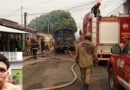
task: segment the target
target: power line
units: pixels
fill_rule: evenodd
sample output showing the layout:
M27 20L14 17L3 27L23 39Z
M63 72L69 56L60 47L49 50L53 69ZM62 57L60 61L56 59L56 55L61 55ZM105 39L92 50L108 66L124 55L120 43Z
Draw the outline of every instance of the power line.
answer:
M83 2L75 6L64 9L62 7L62 10L73 11L77 11L75 9L81 8L81 7L89 5L89 3L93 3L97 0L92 0L94 1L90 1L86 3L87 2ZM31 9L29 10L41 11L37 9L36 9ZM24 9L29 9L29 8L24 7ZM44 7L44 9L45 9L45 8Z
M40 12L42 13L31 13L29 14L28 12L28 15L33 15L31 16L36 15L41 15L45 14L44 15L48 13L46 13Z
M115 3L117 3L116 5L119 5L115 7L117 8L115 8L110 12L106 15L108 15L117 14L119 11L120 6L121 7L124 2L125 1L121 2L122 0L119 1L119 0ZM114 2L113 5L114 7L115 5L115 4Z
M15 14L15 13L20 11L20 8L17 9L10 14L4 17L6 18L10 17Z
M95 3L94 3L95 0L92 1L90 1L86 3L81 3L76 6L70 7L65 9L63 9L72 13L73 15L79 14L79 12L84 12L84 11L87 11L87 9L90 9L92 7L92 5L94 5ZM41 13L28 13L29 16L34 16L34 15L42 15L42 14L47 14L45 12L43 13L42 11ZM115 2L114 1L111 1L109 0L109 4L107 4L106 8L108 8L114 4L115 4ZM103 11L107 9L104 8L105 7L105 4L102 5L103 9L102 9ZM121 4L122 5L122 3L119 1L116 2L116 6L117 4ZM107 11L110 12L110 14L113 13L115 11L115 9L113 11ZM116 11L119 11L119 8L118 9L116 8ZM20 15L15 15L15 16L20 16ZM12 16L14 13L12 15L9 16ZM34 8L33 10L35 10ZM105 2L108 3L108 2ZM114 2L114 3L113 2ZM119 6L118 6L119 7ZM16 11L17 12L17 11Z
M83 11L87 11L87 10L92 8L93 4L92 2L92 4L87 6L87 7L80 8L74 11L69 11L73 14L74 13L78 13Z
M71 7L71 8L63 9L67 11L70 11L72 14L73 12L75 13L82 10L82 9L85 9L85 10L91 8L94 2L94 1L91 2L89 3L87 3L82 5L78 5L79 6ZM40 14L40 15L44 13L34 13L34 14L29 14L29 15L39 15ZM76 10L76 9L78 9ZM87 7L86 7L87 6ZM77 7L77 8L76 7ZM69 10L70 9L70 10Z
M71 7L71 8L63 9L67 11L73 11L73 12L79 11L79 10L82 10L82 9L87 9L88 6L90 8L93 4L95 2L95 0L93 0L92 2L86 3L82 5L78 5L79 6ZM31 13L31 14L28 14L30 16L30 15L42 15L42 14L45 14L45 12L41 12L41 13ZM86 8L83 7L87 6ZM78 10L75 10L75 8ZM77 8L76 7L77 7ZM25 9L25 8L24 9ZM69 9L70 9L70 10ZM17 16L18 16L18 15Z
M91 2L80 5L69 8L66 9L64 9L69 11L74 10L78 8L86 6L95 2L95 0L91 1Z
M49 1L44 1L39 3L27 6L23 7L26 9L32 10L36 10L37 9L27 8L30 7L38 7L36 6L40 7L38 6L42 5L54 2L55 1L57 0L47 0Z

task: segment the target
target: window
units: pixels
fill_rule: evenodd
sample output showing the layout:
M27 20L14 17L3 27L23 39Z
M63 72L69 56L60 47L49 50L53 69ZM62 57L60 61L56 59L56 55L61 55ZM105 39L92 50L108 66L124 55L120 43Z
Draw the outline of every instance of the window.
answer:
M130 42L129 42L124 49L122 53L123 54L125 54L130 55Z

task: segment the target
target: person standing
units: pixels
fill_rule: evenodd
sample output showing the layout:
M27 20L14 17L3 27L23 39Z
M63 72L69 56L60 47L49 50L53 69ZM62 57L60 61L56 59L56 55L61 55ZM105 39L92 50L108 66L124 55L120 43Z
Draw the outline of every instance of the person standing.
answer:
M43 55L45 49L46 49L45 43L43 39L41 39L41 51Z
M49 51L49 46L47 42L45 45L46 49L46 51Z
M98 3L95 4L97 5L95 5L91 8L91 12L94 13L94 17L100 16L100 9L99 8L101 4L99 1Z
M130 37L127 35L125 35L124 38L124 46L127 42L128 43Z
M16 41L17 47L17 51L22 51L22 43L20 39L18 37Z
M26 48L26 52L28 56L30 53L30 47L31 43L30 38L27 37L26 42L26 47L25 45Z
M88 90L91 78L92 72L92 68L96 59L97 59L96 51L96 47L91 41L91 35L86 35L85 38L85 40L76 44L75 47L76 53L74 59L75 59L77 64L79 64L81 74L81 78L84 83L83 90Z
M13 51L15 51L15 42L14 38L11 38L9 44L11 53Z
M4 55L0 54L0 90L21 90L23 89L18 86L14 85L11 83L10 83L8 79L9 75L8 69L9 69L10 64L8 60Z
M37 59L37 52L39 45L36 39L32 39L32 43L31 46L34 59Z

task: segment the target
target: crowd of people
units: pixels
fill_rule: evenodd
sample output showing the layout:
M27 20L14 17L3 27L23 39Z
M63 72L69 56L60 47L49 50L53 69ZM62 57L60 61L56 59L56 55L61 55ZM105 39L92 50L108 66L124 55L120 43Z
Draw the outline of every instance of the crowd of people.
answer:
M22 51L22 42L19 37L15 38L11 38L8 40L7 41L5 37L5 39L1 38L0 39L1 44L0 45L0 51L12 51L10 52L17 51Z
M49 44L46 42L44 41L46 40L40 39L40 43L37 39L33 38L29 38L27 37L25 44L25 49L27 57L29 55L33 55L36 60L37 56L36 58L37 54L38 50L39 51L43 54L45 52L49 51L52 46L52 44L50 41Z

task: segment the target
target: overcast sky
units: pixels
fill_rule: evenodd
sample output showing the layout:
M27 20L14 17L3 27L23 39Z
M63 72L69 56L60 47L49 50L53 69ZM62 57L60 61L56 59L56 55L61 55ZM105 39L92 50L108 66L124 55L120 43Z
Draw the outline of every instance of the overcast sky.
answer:
M52 10L61 9L65 9L70 8L74 6L79 5L79 4L84 2L87 0L0 0L0 17L7 18L21 23L21 5L23 8L23 12L27 12L29 14L28 17L28 21L29 23L30 19L35 18L37 16L41 15L42 13L46 13L52 11ZM36 15L31 15L34 14Z
M77 25L82 25L83 17L89 10L90 12L91 7L95 4L97 0L0 0L0 18L4 18L12 20L17 22L21 24L23 20L21 20L21 10L24 12L22 13L26 12L28 13L27 22L28 23L34 18L41 15L45 13L47 13L53 10L60 9L64 10L68 10L72 15L76 21ZM120 11L122 10L118 7L122 7L121 6L120 4L125 0L99 0L97 1L101 1L101 14L105 16L105 15L109 15L115 13L115 11ZM22 9L21 8L22 5Z

